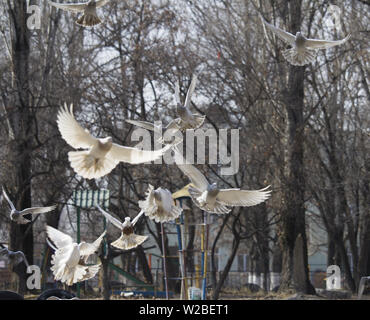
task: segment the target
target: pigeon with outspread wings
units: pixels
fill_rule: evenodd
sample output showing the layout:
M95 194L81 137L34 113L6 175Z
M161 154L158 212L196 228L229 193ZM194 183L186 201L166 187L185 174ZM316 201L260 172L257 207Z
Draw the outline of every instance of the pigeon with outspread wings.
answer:
M91 265L87 265L87 261L90 255L94 254L99 248L104 236L105 236L106 231L96 240L92 243L82 242L78 244L68 235L48 225L46 229L49 238L54 244L53 246L47 239L47 243L56 251L52 256L51 264L52 264L51 270L53 271L55 280L59 280L69 286L73 285L75 283L87 280L95 276L99 269L101 264Z
M97 207L102 214L116 227L121 230L121 237L115 241L110 244L119 249L125 250L129 250L135 248L143 243L149 236L144 236L138 235L134 233L134 227L137 222L144 212L142 211L131 221L131 217L125 217L125 221L123 223L117 219L112 216L98 205Z
M268 191L269 186L259 190L222 189L219 189L215 183L210 184L204 175L196 168L193 165L186 163L182 155L178 149L174 148L174 154L175 163L184 174L190 179L193 186L189 186L188 191L194 203L201 209L210 213L225 214L232 210L227 206L252 206L257 205L267 200L270 196L271 191Z
M81 151L72 151L68 153L69 160L74 170L83 177L88 179L99 178L111 172L116 167L119 162L126 162L132 164L139 164L157 160L168 150L173 146L169 144L161 149L152 151L142 150L135 148L123 146L113 143L111 137L101 138L96 138L90 134L88 130L82 128L79 123L75 120L73 113L73 105L70 105L70 111L65 103L65 107L59 111L57 120L59 131L66 142L75 149L88 149Z
M6 257L13 266L15 266L21 263L23 261L28 269L29 264L23 252L21 251L12 251L7 248L4 248L0 249L0 257Z
M189 129L196 129L202 126L205 119L205 115L193 114L189 109L191 101L192 96L194 92L197 81L197 74L194 74L189 88L187 94L184 105L181 103L179 82L177 81L175 89L176 110L178 117L170 122L167 126L163 131L170 136L174 135L176 131L183 131ZM136 120L126 120L126 122L151 131L160 130L160 128L154 124L149 122Z
M108 3L111 0L91 0L87 2L83 3L67 3L65 4L53 2L48 0L49 4L57 8L75 13L82 13L81 18L80 16L76 22L76 24L86 27L90 27L98 25L103 22L101 20L97 14L96 9L101 7Z
M45 207L33 207L24 209L20 211L17 210L7 194L3 186L2 190L3 196L7 201L11 209L10 215L10 219L15 222L19 224L26 224L31 222L32 221L23 216L30 214L33 216L35 216L42 213L46 213L51 211L55 209L57 207L56 205Z
M160 187L155 190L153 186L149 184L149 187L146 193L146 199L138 202L139 206L145 213L145 215L156 222L167 222L172 221L179 217L182 212L182 209L175 205L171 193L168 189L164 189Z
M344 43L349 39L351 35L347 35L344 39L335 41L328 40L310 39L307 38L302 35L301 32L297 32L295 36L292 34L274 26L266 21L260 16L263 23L281 39L293 47L282 52L285 59L293 65L298 66L302 66L311 63L314 59L316 54L315 50L320 49L325 49L340 45Z

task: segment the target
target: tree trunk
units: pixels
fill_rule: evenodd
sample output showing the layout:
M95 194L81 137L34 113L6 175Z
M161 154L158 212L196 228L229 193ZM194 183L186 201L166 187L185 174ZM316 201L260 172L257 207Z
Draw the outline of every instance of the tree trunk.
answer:
M15 173L12 190L11 194L18 209L23 209L31 206L31 159L30 154L31 150L32 128L32 123L31 112L29 108L29 53L30 55L29 40L30 35L27 26L27 6L26 1L13 1L13 7L9 0L8 5L11 26L13 74L14 74L14 93L13 103L14 109L9 112L10 116L9 120L16 138L10 143L10 161L15 165ZM33 265L33 238L32 225L18 225L12 222L10 230L10 249L15 251L20 250L25 254L29 263ZM20 278L19 293L24 294L26 290L26 278L25 267L18 273Z
M153 282L152 274L144 251L142 247L140 246L136 249L136 253L139 260L140 265L142 266L143 272L145 278L147 283L152 284Z
M218 269L216 265L215 258L216 250L216 246L218 242L230 216L231 215L228 215L224 217L222 225L221 225L219 230L217 233L212 245L211 252L211 267L212 265L211 271L212 287L213 291L216 291L217 285L217 273Z
M228 275L235 257L241 240L239 237L234 238L232 251L229 257L226 265L222 273L215 289L213 292L213 296L212 298L213 300L217 300L221 291L223 285Z
M280 289L282 291L289 289L298 290L293 278L295 257L294 252L297 236L301 233L302 240L303 268L302 272L306 282L304 288L301 287L304 293L309 294L316 293L309 280L308 266L307 247L305 228L305 218L304 195L305 191L304 164L303 160L304 150L304 120L303 116L304 102L304 67L290 66L289 73L288 87L285 92L286 122L285 161L284 176L283 207L281 229L282 261L282 275ZM291 26L290 30L294 34L300 29L301 13L301 1L290 1L290 16Z
M359 278L370 275L370 212L368 211L364 213L364 214L360 236L360 247L358 271ZM363 185L361 189L363 196L363 200L365 205L370 203L370 198L369 194L370 190L370 161L365 161L365 169L366 179L364 179Z

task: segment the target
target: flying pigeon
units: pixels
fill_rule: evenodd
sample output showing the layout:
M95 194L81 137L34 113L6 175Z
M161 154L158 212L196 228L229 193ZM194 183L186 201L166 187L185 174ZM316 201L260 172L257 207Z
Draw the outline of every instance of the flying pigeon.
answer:
M90 27L98 25L103 21L97 16L96 9L102 7L110 1L108 0L91 0L87 2L83 3L70 3L66 4L56 3L48 0L49 4L55 7L63 10L72 12L77 13L83 13L81 17L80 16L76 22L76 24L86 27Z
M37 207L27 208L21 211L18 211L15 207L13 203L9 198L4 188L5 187L2 188L3 196L7 201L9 204L11 208L10 219L15 222L19 224L26 224L31 222L32 221L28 219L23 216L29 214L33 215L37 215L41 213L46 213L51 211L55 209L56 205L51 206L47 207Z
M176 164L183 173L190 179L193 186L190 185L188 189L190 195L194 203L201 209L207 212L219 214L226 214L232 210L227 206L253 206L261 203L268 199L271 191L267 191L269 186L259 190L222 189L217 188L217 184L215 183L210 184L202 173L192 165L186 163L178 149L174 148L175 155L174 158Z
M163 131L172 130L168 133L172 134L178 130L183 131L187 129L196 129L202 126L205 120L205 116L191 113L189 109L191 101L192 96L197 82L197 76L198 75L194 74L188 91L184 106L181 102L180 95L179 82L177 81L175 89L176 109L177 114L179 117L171 121ZM160 130L152 123L144 121L132 120L127 119L126 122L140 127L151 131Z
M176 206L173 201L171 192L167 189L164 189L160 187L154 190L154 186L150 185L146 193L146 199L138 202L139 206L145 213L145 215L156 222L166 222L174 220L182 214L182 209Z
M57 121L59 130L65 141L75 149L81 148L88 150L80 151L72 151L68 153L69 160L74 170L83 177L88 179L99 178L111 172L116 167L119 162L126 162L132 164L139 164L153 161L161 157L172 145L168 144L164 148L153 151L142 150L135 148L123 146L113 143L111 137L101 138L99 139L92 136L88 130L82 128L73 116L73 105L71 105L69 111L66 104L59 112Z
M117 219L112 216L104 210L97 204L97 207L102 214L116 227L122 231L121 237L115 241L110 244L115 247L123 250L127 250L135 248L144 242L148 237L148 236L135 235L134 231L134 227L137 222L144 212L142 211L131 221L130 217L125 217L125 221L122 223Z
M328 40L308 39L301 34L301 32L297 32L295 36L292 34L276 27L266 21L260 16L263 23L279 37L293 47L282 52L285 59L293 65L298 66L302 66L311 63L314 59L316 54L315 49L325 49L339 45L343 44L350 38L350 34L342 40L332 41Z
M15 252L10 250L6 248L2 248L1 250L0 248L0 257L7 257L10 263L14 266L15 266L21 263L22 262L24 262L27 268L29 267L29 264L23 252L21 251L17 251Z
M189 108L191 103L191 99L194 92L197 81L197 74L194 73L192 79L190 86L187 93L184 105L181 102L179 81L176 82L175 92L175 96L177 107L177 114L181 117L173 120L180 126L182 130L191 129L196 129L203 125L205 119L205 115L192 114Z
M75 243L71 237L48 225L46 229L48 236L55 245L55 247L47 240L48 244L56 251L52 256L51 264L52 264L51 270L53 271L55 280L59 280L69 286L73 285L75 283L87 280L95 276L99 269L101 264L91 265L86 265L87 261L90 255L94 254L98 250L106 231L96 240L92 243L81 242L80 244Z

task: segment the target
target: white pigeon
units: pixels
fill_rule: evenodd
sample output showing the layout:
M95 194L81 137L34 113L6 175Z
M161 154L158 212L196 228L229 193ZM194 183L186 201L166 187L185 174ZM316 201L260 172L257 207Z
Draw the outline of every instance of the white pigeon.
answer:
M102 214L116 227L120 229L122 233L120 238L110 244L119 249L125 250L129 250L135 248L143 243L149 236L144 236L138 235L134 233L134 227L137 222L144 212L142 211L131 221L131 217L125 217L125 221L122 223L117 219L112 216L104 210L98 205L96 206Z
M315 59L317 49L325 49L343 44L349 39L351 35L347 35L344 39L335 41L314 39L308 39L301 34L301 32L297 32L295 36L292 34L276 27L266 21L260 16L262 22L280 38L287 43L293 47L282 52L285 59L293 65L298 66L302 66L310 63Z
M194 73L192 79L190 86L187 93L184 105L181 102L179 81L176 82L175 93L175 97L177 106L176 110L180 118L174 120L179 127L183 130L190 129L196 129L203 125L205 119L205 115L192 114L189 108L191 103L191 99L195 89L197 81L197 74Z
M53 271L55 280L59 280L69 286L73 285L75 283L87 280L95 276L99 269L101 264L91 265L86 265L87 261L90 255L94 254L98 250L106 231L96 240L92 243L81 242L79 245L68 235L48 225L46 229L48 236L55 245L55 247L48 241L46 242L56 251L52 256L51 264L52 264L51 270Z
M161 149L153 151L142 150L135 148L123 146L113 143L111 137L102 138L98 139L91 135L88 130L82 128L73 116L73 105L71 105L69 111L65 103L65 107L59 111L57 120L59 131L66 142L75 149L81 148L88 150L80 151L72 151L68 153L69 160L74 170L83 177L88 179L99 178L111 172L116 167L119 162L126 162L132 164L139 164L154 161L162 156L168 150L173 146L170 144Z
M172 221L179 217L182 212L182 209L174 204L171 193L168 189L164 189L160 187L154 190L154 186L150 185L146 193L146 199L138 202L139 206L145 213L145 215L156 222L160 222L161 223L165 222Z
M76 22L76 24L86 27L90 27L98 25L102 22L100 18L97 15L96 9L102 7L110 1L108 0L91 0L87 2L83 3L68 3L64 4L52 2L53 1L48 0L49 4L55 7L63 10L72 12L77 13L82 13L81 18L80 16Z
M205 119L204 115L193 114L189 109L191 101L191 98L194 92L197 81L197 76L198 75L194 74L189 88L187 94L184 106L181 102L179 84L178 80L175 88L176 110L177 114L179 117L171 121L164 130L165 131L170 130L170 135L173 135L177 130L183 131L189 129L196 129L202 126ZM151 131L159 130L159 127L157 127L152 123L144 121L132 120L125 120L129 123Z
M14 266L15 266L21 263L22 262L24 262L27 268L29 267L29 264L23 252L21 251L12 251L6 248L2 248L1 250L0 248L0 257L7 257L10 263Z
M9 198L4 188L2 188L2 192L5 199L6 199L10 206L11 210L10 215L10 219L15 222L19 224L26 224L31 222L32 221L24 217L24 215L30 214L34 216L42 213L46 213L51 211L55 209L57 206L55 205L47 207L35 207L27 208L21 211L18 211L15 207L13 203Z
M226 214L232 210L227 206L253 206L263 202L269 198L271 191L266 191L268 187L258 190L223 189L219 189L216 183L210 184L202 173L192 165L186 163L178 149L174 147L175 157L174 155L175 162L181 171L190 179L193 186L189 186L189 193L194 203L201 209L207 212L219 214Z

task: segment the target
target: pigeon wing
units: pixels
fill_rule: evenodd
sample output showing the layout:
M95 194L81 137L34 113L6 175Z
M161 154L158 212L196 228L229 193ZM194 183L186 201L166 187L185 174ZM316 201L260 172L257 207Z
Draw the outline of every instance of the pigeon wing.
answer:
M149 184L148 190L146 192L146 196L145 200L142 200L138 201L139 208L146 212L153 212L157 210L157 206L155 202L154 195L154 188L153 186Z
M46 238L46 241L49 246L55 251L59 250L50 242L48 238Z
M48 237L49 237L56 246L59 249L73 244L73 238L68 235L67 235L60 231L50 226L47 226L46 229Z
M205 176L196 168L192 165L191 164L187 164L177 148L176 147L173 149L175 153L175 162L176 164L179 168L191 181L194 186L198 189L202 191L206 191L208 187L209 184Z
M333 41L328 40L308 39L306 40L305 45L308 49L325 49L339 45L343 44L344 43L349 39L351 35L349 34L347 37L341 40Z
M2 188L3 194L3 195L9 204L12 210L16 210L16 209L13 203L9 198L4 188L4 187Z
M101 206L97 205L98 210L105 216L107 220L113 224L115 226L121 230L122 230L122 223L100 207Z
M258 190L251 190L229 189L221 189L217 196L217 201L228 206L253 206L263 202L269 198L271 191L266 191L268 187Z
M81 148L85 148L85 149L89 148L96 143L97 139L92 136L89 131L81 127L74 117L73 112L73 106L71 103L70 111L65 103L64 108L60 110L58 114L57 121L58 127L61 134L64 140L71 146L76 149Z
M180 127L178 123L180 119L181 122L181 119L177 118L175 119L174 119L167 125L166 130L166 131L169 130L169 132L168 133L172 135L176 132L180 130Z
M195 89L197 81L197 75L195 74L193 74L192 80L189 88L187 94L184 106L187 108L189 108L191 101L191 99Z
M147 130L154 131L155 129L155 127L153 123L145 121L141 121L135 120L126 119L126 123L127 122L131 124Z
M281 39L289 44L293 44L295 41L295 36L292 34L274 26L263 19L261 15L260 17L261 19L264 24L271 30Z
M83 3L64 4L56 3L49 0L49 4L55 7L66 11L75 12L82 12L85 10L87 2Z
M109 0L100 0L96 1L96 8L99 8L103 6L109 2L111 1Z
M141 210L132 221L133 222L131 222L133 226L136 224L140 217L144 214L144 210Z
M25 209L20 212L23 215L30 214L35 215L43 213L45 213L49 212L53 210L58 206L56 205L52 205L54 206L42 207L34 207Z
M167 145L163 148L158 150L152 151L146 150L142 150L135 148L123 146L117 144L113 144L111 149L106 156L114 159L112 160L126 162L132 164L139 164L147 162L154 161L161 157L164 153L172 147L171 145Z
M81 257L82 256L89 256L95 253L99 248L104 236L105 236L106 232L105 230L93 243L81 243L80 247L79 248Z

